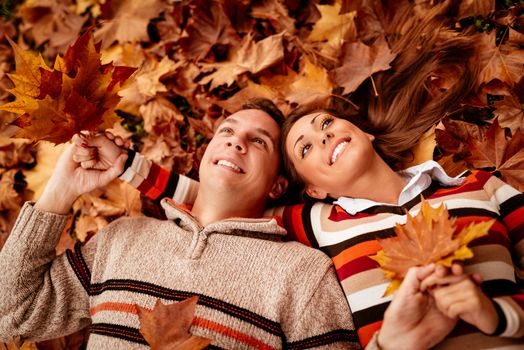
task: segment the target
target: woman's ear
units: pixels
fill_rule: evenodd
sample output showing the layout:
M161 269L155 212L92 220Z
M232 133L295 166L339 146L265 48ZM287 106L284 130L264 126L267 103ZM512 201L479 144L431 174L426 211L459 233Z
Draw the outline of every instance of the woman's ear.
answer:
M321 200L326 198L328 194L328 193L313 185L306 185L305 190L306 194L311 197L317 199Z
M270 199L276 199L282 196L285 192L288 186L288 182L286 178L285 179L282 175L278 175L278 176L274 183L269 194Z
M365 133L368 138L372 143L375 139L374 135L373 135L366 133Z

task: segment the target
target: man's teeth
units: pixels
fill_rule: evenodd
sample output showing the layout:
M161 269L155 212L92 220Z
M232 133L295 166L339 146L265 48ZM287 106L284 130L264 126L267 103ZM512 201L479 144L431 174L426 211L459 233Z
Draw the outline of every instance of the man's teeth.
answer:
M333 153L331 159L331 164L335 163L336 159L337 161L338 156L342 151L348 143L349 142L345 141L338 144Z
M219 165L226 166L231 168L238 172L242 172L242 169L240 168L236 165L228 161L224 160L220 160L216 163Z

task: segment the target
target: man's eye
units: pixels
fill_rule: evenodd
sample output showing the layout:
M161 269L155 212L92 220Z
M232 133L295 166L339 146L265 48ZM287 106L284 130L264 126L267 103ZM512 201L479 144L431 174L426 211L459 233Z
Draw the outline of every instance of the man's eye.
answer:
M253 142L261 145L264 146L266 145L266 142L260 138L255 138L254 137Z
M333 119L331 118L324 118L321 123L321 129L324 130L326 128L332 123Z
M309 144L305 145L303 145L300 149L300 155L302 159L306 156L311 147L311 145Z
M233 132L234 131L230 128L227 127L223 128L220 130L220 133L232 134Z

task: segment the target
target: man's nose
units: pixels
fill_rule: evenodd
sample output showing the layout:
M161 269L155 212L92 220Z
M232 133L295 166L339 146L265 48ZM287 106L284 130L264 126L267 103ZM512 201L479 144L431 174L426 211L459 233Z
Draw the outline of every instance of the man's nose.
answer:
M321 137L321 141L323 145L326 145L333 137L334 136L333 133L329 132L324 132Z
M230 140L225 144L229 147L233 147L238 151L243 153L245 150L245 145L239 140Z

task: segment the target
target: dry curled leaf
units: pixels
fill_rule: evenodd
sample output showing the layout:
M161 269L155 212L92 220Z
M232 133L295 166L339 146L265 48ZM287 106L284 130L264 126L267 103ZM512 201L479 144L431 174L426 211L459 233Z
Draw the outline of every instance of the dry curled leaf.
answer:
M473 240L486 234L495 220L469 224L457 233L455 218L450 218L447 208L442 204L437 208L433 207L424 199L421 204L421 210L415 217L407 213L407 222L403 225L397 224L395 227L396 237L377 240L383 248L375 255L369 257L379 263L386 277L392 280L385 292L385 296L392 294L399 287L409 268L417 266L423 266L431 263L435 263L450 267L454 261L468 259L473 257L473 252L467 245Z
M140 323L140 332L151 347L152 350L195 350L204 349L213 341L209 339L193 335L189 332L195 313L198 297L194 296L183 301L165 306L158 298L153 310L151 310L137 306Z
M75 42L67 51L63 58L57 55L53 69L49 68L40 55L24 51L15 42L10 41L15 52L16 66L16 74L8 74L15 86L10 92L17 97L15 101L0 106L0 110L21 114L13 123L22 129L17 136L34 140L47 140L53 143L63 143L82 130L98 130L110 127L119 119L114 116L113 111L120 99L117 93L126 80L134 73L134 68L109 64L101 65L99 48L95 43L89 30Z

